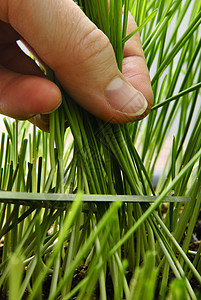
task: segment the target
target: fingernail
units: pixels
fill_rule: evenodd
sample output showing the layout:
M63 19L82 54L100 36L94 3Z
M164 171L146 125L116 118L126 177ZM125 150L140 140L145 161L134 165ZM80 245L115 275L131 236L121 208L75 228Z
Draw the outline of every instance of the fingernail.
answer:
M58 104L53 108L52 109L45 112L41 112L41 114L45 115L50 114L55 111L59 108L62 102L62 100L59 100Z
M119 77L114 78L107 87L105 91L105 95L110 106L114 109L121 112L121 113L126 114L132 116L138 116L143 114L147 108L148 104L144 96L138 91Z
M29 121L44 131L49 132L49 115L44 115L46 114L40 115L42 114L38 114L36 115L35 115L29 119Z

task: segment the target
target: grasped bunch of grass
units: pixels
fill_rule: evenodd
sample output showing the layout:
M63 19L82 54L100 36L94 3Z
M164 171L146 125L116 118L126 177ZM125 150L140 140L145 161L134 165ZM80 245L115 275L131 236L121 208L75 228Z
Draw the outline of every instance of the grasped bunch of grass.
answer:
M170 288L169 299L176 299L175 290L179 290L182 299L197 299L191 283L191 277L201 285L200 264L201 246L197 249L191 261L188 256L189 244L201 206L201 114L199 92L201 73L201 43L199 27L201 20L201 1L157 1L121 1L110 0L110 11L107 1L79 0L78 3L91 20L108 36L113 46L120 70L122 65L124 45L128 37L126 35L128 8L132 12L138 24L148 65L151 71L155 103L149 116L145 121L124 125L114 125L100 121L82 109L62 90L64 100L62 106L50 116L50 135L42 132L33 127L33 133L26 138L28 126L25 122L20 127L17 120L11 127L5 119L8 137L5 145L5 134L2 135L0 161L1 171L1 190L38 193L75 193L79 191L88 194L100 194L136 195L158 195L157 200L153 204L139 203L95 203L81 204L79 194L72 206L58 207L58 202L44 209L34 202L28 207L4 203L1 207L0 226L4 244L2 258L0 283L3 294L9 293L10 299L20 299L28 292L28 299L42 299L45 292L45 298L56 299L61 295L62 299L71 299L75 295L80 299L90 299L95 296L100 299L156 299L155 290L156 286L161 299L166 298L171 277L176 277ZM163 145L176 115L179 115L179 124L172 142L172 147L159 182L154 189L152 181L157 161ZM185 203L181 202L168 204L164 215L161 203L168 194L173 195L190 196L193 200ZM47 76L59 85L52 71L47 66ZM188 13L190 14L188 25L182 30ZM66 117L69 123L69 129L64 126ZM123 27L122 24L122 8L124 4Z

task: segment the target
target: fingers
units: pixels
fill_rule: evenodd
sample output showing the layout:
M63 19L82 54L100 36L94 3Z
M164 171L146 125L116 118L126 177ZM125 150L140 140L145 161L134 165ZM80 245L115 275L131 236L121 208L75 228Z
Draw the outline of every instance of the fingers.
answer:
M61 96L59 88L53 83L44 78L41 78L37 76L27 75L22 75L0 67L0 113L12 117L16 119L28 119L32 117L37 114L46 114L51 112L55 110L60 104L61 100Z
M43 73L31 58L24 54L17 45L16 42L20 37L13 29L10 25L0 21L0 101L0 113L19 119L28 119L37 113L37 117L33 117L32 119L37 126L44 130L48 131L48 118L44 115L39 117L39 113L47 113L56 109L61 101L61 95L57 86L45 79L39 77L44 77Z
M10 22L13 27L30 45L43 61L49 65L54 70L57 77L67 92L81 105L90 112L103 120L115 123L122 123L138 119L140 115L144 114L147 109L148 104L144 96L128 82L118 69L113 49L107 38L83 13L73 0L61 0L57 1L49 0L44 1L36 0L17 0L9 3L9 9L1 7L1 15L3 15L4 21Z

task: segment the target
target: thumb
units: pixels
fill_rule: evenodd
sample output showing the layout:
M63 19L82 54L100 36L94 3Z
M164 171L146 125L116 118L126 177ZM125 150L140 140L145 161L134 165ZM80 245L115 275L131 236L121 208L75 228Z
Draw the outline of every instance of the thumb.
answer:
M71 0L62 1L46 0L47 1L33 0L17 0L9 3L6 13L4 9L4 17L12 26L34 50L41 59L52 68L63 87L69 94L74 99L82 106L97 117L115 123L123 123L137 119L148 110L148 104L144 96L128 82L118 69L113 49L107 37L88 19L77 5Z

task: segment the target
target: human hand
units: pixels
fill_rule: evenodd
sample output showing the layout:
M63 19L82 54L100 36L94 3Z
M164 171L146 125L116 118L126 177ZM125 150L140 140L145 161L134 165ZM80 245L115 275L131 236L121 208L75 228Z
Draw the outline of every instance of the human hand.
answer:
M153 100L153 95L148 71L141 45L139 34L136 34L126 43L123 62L123 75L118 69L113 49L107 37L89 20L75 3L71 0L61 1L19 0L13 1L5 0L0 2L0 107L0 113L18 119L28 119L44 130L48 130L48 123L46 115L56 109L61 104L61 93L57 86L46 79L38 66L17 47L16 41L21 39L36 56L42 64L47 64L54 72L59 81L70 96L91 113L103 120L115 123L123 123L143 118L150 110ZM133 18L129 15L128 33L137 28Z

